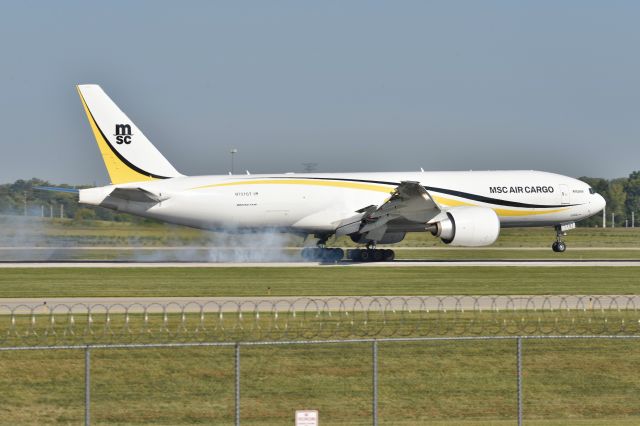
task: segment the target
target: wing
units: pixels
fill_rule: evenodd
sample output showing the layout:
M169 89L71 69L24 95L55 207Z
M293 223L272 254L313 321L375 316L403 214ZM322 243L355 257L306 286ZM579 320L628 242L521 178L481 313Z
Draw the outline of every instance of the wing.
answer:
M387 229L389 222L407 222L415 224L425 224L438 215L441 211L428 192L419 182L409 181L403 181L395 190L389 199L380 206L371 205L357 211L355 215L341 222L336 231L336 236L346 235L354 233L367 234L372 239L380 239Z

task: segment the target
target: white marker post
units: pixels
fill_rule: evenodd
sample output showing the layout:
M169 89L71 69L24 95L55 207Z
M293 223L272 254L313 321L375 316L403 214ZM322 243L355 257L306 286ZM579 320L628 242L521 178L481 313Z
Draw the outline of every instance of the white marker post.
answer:
M319 416L317 410L296 410L295 415L295 426L319 426Z

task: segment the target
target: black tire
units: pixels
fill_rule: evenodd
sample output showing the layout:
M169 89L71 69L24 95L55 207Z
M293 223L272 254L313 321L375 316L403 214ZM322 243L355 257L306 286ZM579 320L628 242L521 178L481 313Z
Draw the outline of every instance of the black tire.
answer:
M318 260L322 262L333 262L333 253L332 249L328 249L324 248L325 249L318 249Z
M333 259L334 257L334 261L339 262L343 260L344 256L344 250L343 250L340 248L337 248L333 249L334 254Z
M557 253L558 251L558 242L554 242L552 245L552 250Z
M351 249L347 251L347 258L355 262L357 262L361 260L360 255L360 250L358 249Z
M301 253L301 257L305 260L307 261L310 260L310 256L309 251L310 249L307 247L306 247L302 249Z
M384 254L384 261L385 261L389 262L394 260L395 258L395 253L393 250L387 249Z
M373 250L373 261L378 262L382 261L383 260L385 256L384 254L384 250L380 250Z
M563 242L559 242L557 245L557 252L562 253L564 253L566 250L566 244Z
M310 248L308 252L308 259L311 261L318 261L322 259L322 250L318 248Z
M364 262L367 262L371 260L371 254L369 250L362 249L361 251L360 249L360 260Z

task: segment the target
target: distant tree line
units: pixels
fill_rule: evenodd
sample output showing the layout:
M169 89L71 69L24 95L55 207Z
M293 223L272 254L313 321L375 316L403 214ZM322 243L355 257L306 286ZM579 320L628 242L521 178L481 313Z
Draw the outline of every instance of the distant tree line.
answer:
M640 219L640 171L634 171L626 178L618 178L610 180L599 178L581 177L580 179L593 187L597 193L601 194L607 202L606 212L607 214L607 227L611 226L612 212L615 217L615 227L627 225L631 227L632 213L635 213L636 225ZM580 223L581 226L602 226L602 216L598 215Z
M50 182L35 178L28 180L18 180L13 183L0 185L0 215L24 215L38 217L42 216L46 217L74 219L79 221L88 220L99 220L129 222L149 222L150 220L126 214L103 208L82 205L78 204L78 196L72 193L68 193L37 190L33 187L42 186L53 186ZM75 186L62 184L55 187L82 189L91 186Z
M10 215L49 216L68 218L79 220L104 220L111 221L144 222L149 220L103 208L79 205L76 194L37 190L33 187L42 186L52 186L49 182L35 178L28 180L18 180L13 183L0 185L0 214ZM609 180L601 178L581 177L580 179L590 185L607 200L607 226L611 226L611 214L615 214L615 223L617 227L631 225L632 212L634 212L638 223L640 223L640 171L635 171L626 178L620 178ZM597 215L587 220L579 222L579 226L602 226L602 215ZM55 186L82 189L90 186L73 186L64 184Z

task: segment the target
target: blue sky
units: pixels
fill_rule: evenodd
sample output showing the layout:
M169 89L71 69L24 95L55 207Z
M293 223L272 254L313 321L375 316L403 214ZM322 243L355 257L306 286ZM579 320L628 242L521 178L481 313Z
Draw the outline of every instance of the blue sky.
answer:
M236 169L264 172L302 171L304 162L318 163L317 171L465 170L470 169L539 169L577 176L618 177L640 168L640 34L638 2L544 1L404 1L144 2L23 2L6 3L0 16L1 79L0 113L3 128L0 182L37 176L56 182L105 184L108 179L73 85L80 83L99 83L178 170L186 174L226 173L230 167L229 148L237 148Z

